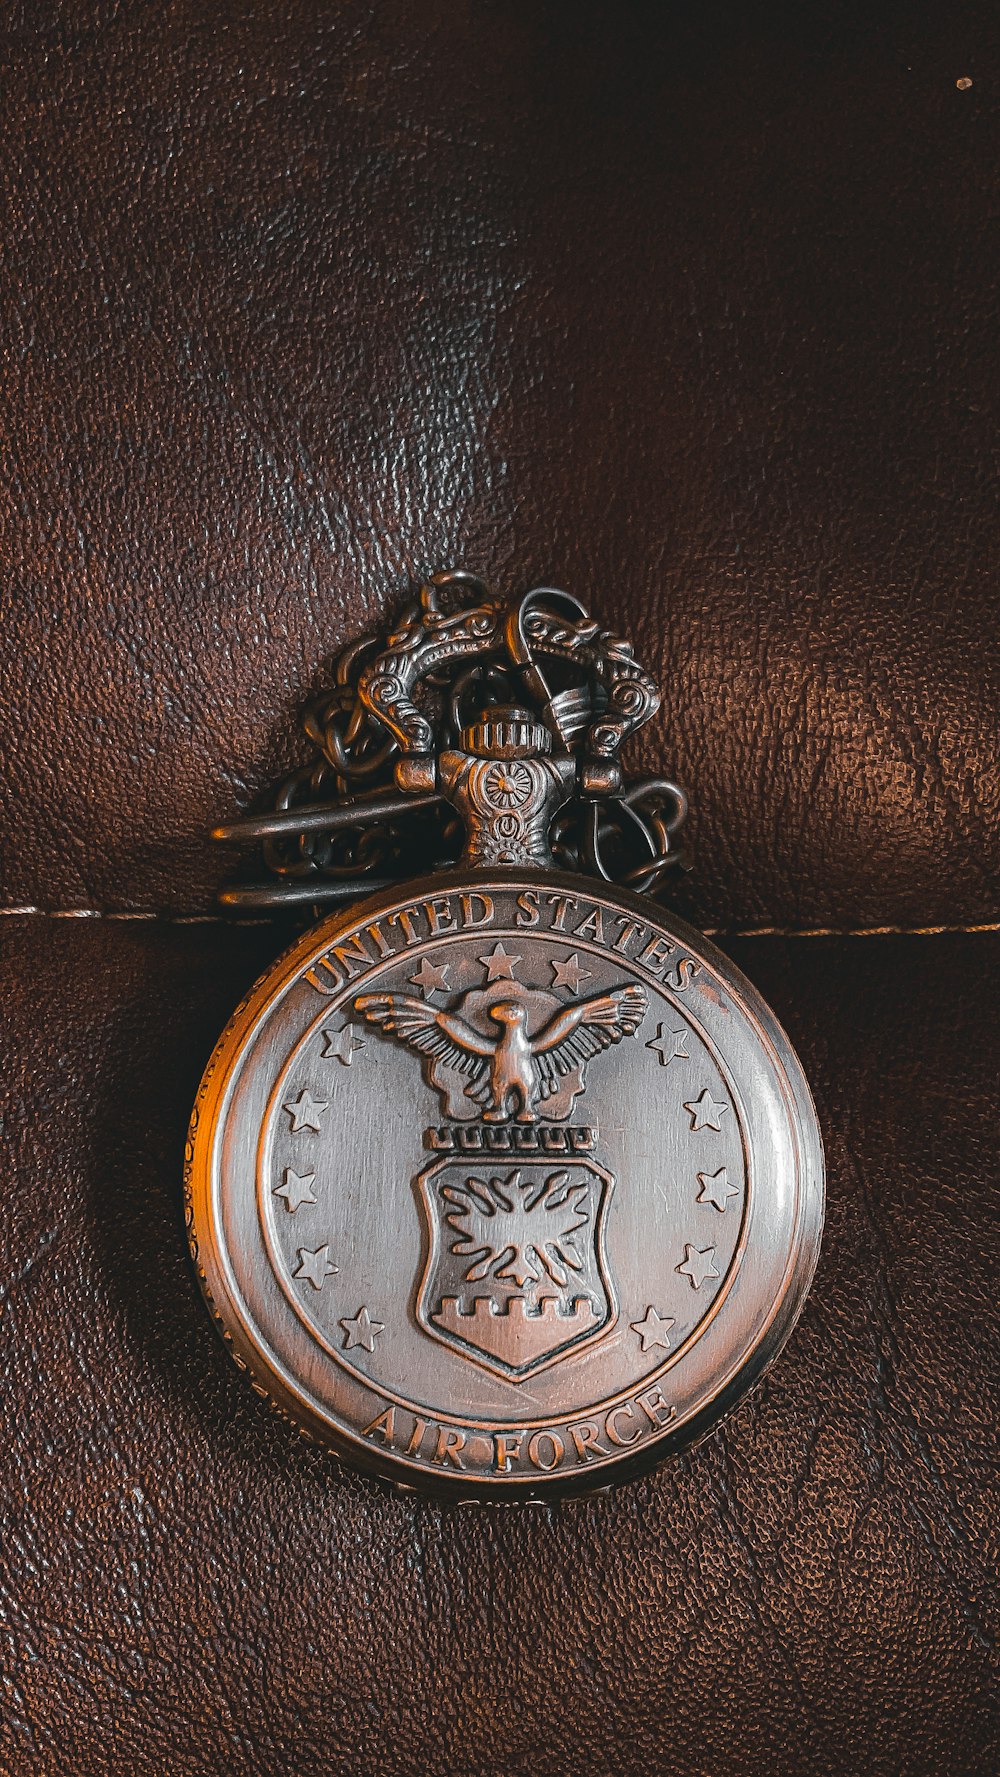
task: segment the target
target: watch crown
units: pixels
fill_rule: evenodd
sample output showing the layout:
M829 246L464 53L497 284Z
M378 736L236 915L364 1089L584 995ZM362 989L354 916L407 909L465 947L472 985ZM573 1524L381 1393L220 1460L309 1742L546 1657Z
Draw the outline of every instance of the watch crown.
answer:
M507 759L550 753L551 749L551 733L526 710L512 706L498 706L482 712L478 720L461 730L460 743L463 750L480 757Z

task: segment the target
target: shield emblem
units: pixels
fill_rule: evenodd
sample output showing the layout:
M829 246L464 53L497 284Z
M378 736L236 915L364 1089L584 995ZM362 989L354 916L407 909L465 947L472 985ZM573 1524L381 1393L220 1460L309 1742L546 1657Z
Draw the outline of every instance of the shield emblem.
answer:
M481 1164L473 1156L443 1159L422 1170L416 1181L428 1229L428 1255L417 1296L416 1315L424 1331L474 1362L516 1383L606 1335L617 1320L617 1306L604 1259L604 1225L614 1177L589 1158L527 1160L519 1165L503 1165L485 1154Z

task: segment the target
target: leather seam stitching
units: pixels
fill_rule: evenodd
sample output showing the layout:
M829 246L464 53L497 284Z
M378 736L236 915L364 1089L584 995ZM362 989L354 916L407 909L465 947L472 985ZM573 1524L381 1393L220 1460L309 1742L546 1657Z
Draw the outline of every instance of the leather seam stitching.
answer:
M908 936L970 935L1000 932L1000 920L979 923L912 926L890 924L865 927L839 928L835 927L791 928L775 926L702 928L705 936L716 938L824 938ZM267 926L275 923L274 917L237 917L226 914L180 914L165 910L107 910L95 908L48 909L30 905L0 906L0 917L25 918L100 920L120 922L153 921L177 925L221 924L227 926Z

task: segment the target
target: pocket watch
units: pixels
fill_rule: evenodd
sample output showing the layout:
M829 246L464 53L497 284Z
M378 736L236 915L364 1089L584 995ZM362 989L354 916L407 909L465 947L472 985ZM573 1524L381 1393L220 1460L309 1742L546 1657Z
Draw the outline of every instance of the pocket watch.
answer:
M187 1222L199 1280L233 1357L276 1407L347 1462L398 1485L465 1500L538 1500L603 1488L650 1468L699 1438L739 1401L788 1338L810 1286L821 1234L824 1184L821 1137L804 1073L775 1016L729 958L655 899L678 862L686 796L668 779L622 777L621 746L659 707L658 691L627 643L602 630L576 598L546 587L506 600L467 573L435 575L388 632L352 642L304 719L316 757L281 785L272 810L219 829L219 838L262 840L272 881L226 890L230 907L306 906L321 916L256 985L228 1024L206 1069L192 1117L186 1165Z

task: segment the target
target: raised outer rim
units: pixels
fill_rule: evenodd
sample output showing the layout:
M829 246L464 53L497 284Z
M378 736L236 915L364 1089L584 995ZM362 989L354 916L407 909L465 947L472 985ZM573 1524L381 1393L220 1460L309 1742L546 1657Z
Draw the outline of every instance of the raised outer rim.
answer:
M692 946L739 995L751 1016L763 1027L774 1049L773 1064L783 1075L796 1116L803 1175L798 1182L799 1215L785 1286L755 1347L738 1372L675 1431L648 1439L641 1453L614 1459L592 1474L582 1470L548 1478L454 1477L400 1468L390 1454L370 1446L358 1446L308 1407L275 1373L243 1323L228 1287L226 1263L213 1216L211 1168L219 1105L246 1038L268 1004L311 953L326 948L338 932L356 924L363 913L376 917L383 909L430 894L478 888L486 878L507 886L525 886L524 872L499 868L483 873L455 870L408 881L319 921L283 952L234 1011L212 1053L198 1090L188 1132L184 1174L185 1222L198 1279L216 1326L238 1366L248 1372L255 1389L302 1434L331 1448L348 1466L387 1481L398 1489L462 1503L492 1504L539 1503L593 1493L650 1472L699 1441L738 1404L784 1347L805 1304L819 1255L825 1200L823 1144L812 1094L797 1055L776 1016L741 970L703 934L667 909L616 885L593 878L593 894L609 898ZM532 872L529 881L579 892L592 879L556 870Z

